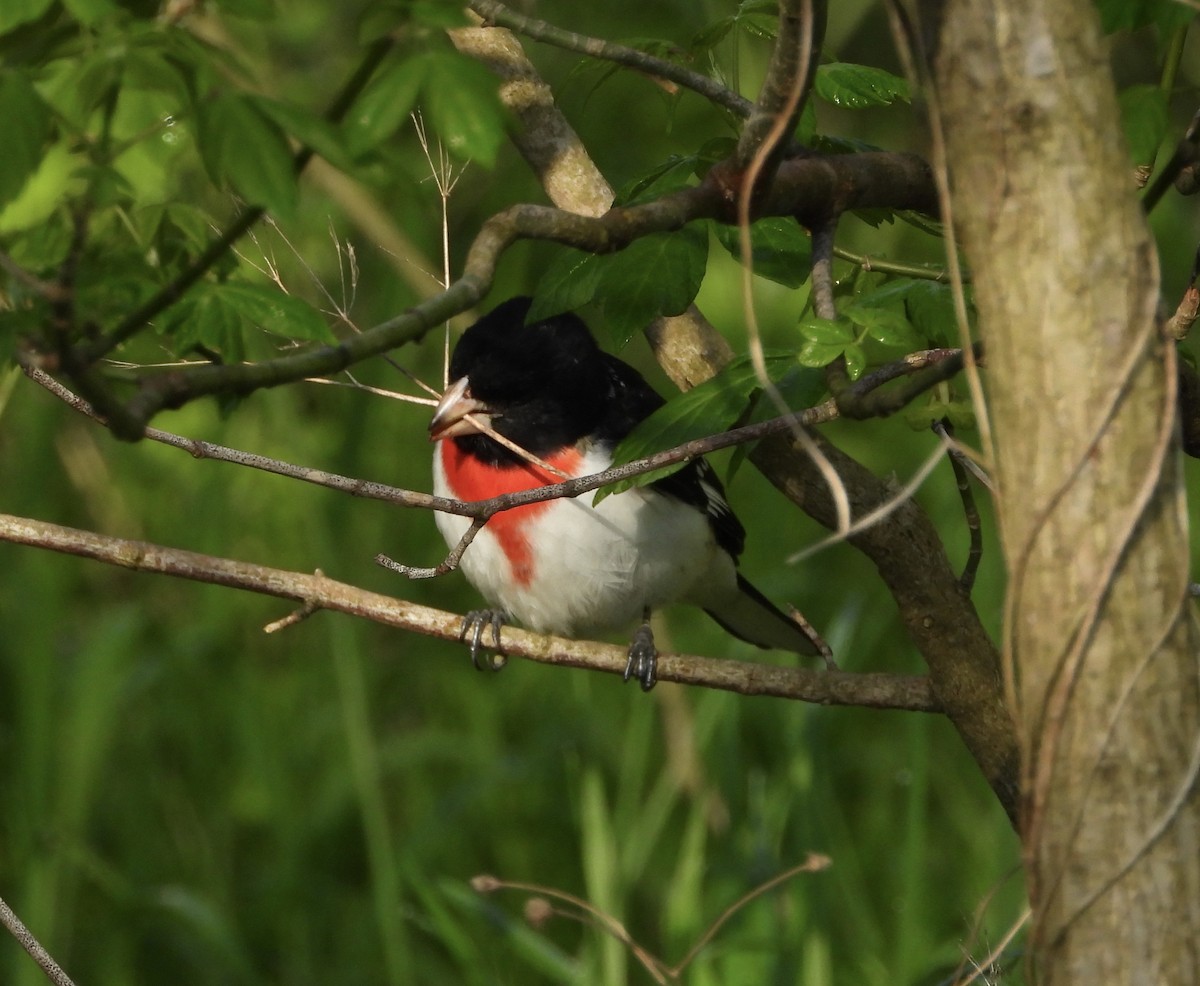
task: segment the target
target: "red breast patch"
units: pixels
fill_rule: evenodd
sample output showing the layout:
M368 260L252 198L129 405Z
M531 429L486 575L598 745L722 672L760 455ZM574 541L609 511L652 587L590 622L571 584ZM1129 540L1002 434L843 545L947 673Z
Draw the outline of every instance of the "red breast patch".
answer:
M483 463L475 457L464 453L452 439L440 442L443 469L450 491L455 498L468 502L483 500L507 493L528 490L562 482L560 477L528 462L497 467ZM511 565L513 579L520 585L527 585L533 576L532 554L527 535L527 525L540 513L548 509L553 501L548 500L513 508L496 514L487 521L487 529L494 534ZM573 447L569 447L543 460L571 478L577 475L583 456Z

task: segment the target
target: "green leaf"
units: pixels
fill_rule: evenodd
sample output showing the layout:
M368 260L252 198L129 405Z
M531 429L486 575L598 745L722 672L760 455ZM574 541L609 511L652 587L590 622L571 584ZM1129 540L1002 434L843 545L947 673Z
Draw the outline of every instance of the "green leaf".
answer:
M322 316L308 304L271 286L234 281L224 282L206 282L197 286L181 303L169 309L164 328L178 352L184 353L198 344L217 352L228 362L241 361L245 355L245 333L251 326L291 340L330 342L335 341Z
M1194 9L1176 0L1097 0L1097 6L1100 12L1103 30L1108 34L1121 29L1134 30L1154 24L1164 35L1189 23L1195 15Z
M313 150L336 167L349 170L353 165L352 157L345 151L345 139L335 126L325 119L301 107L264 97L250 97L255 106L295 139Z
M86 25L93 25L116 12L119 8L110 0L64 0L63 5L77 20Z
M198 345L219 354L228 362L240 362L245 358L244 323L239 312L220 292L220 285L210 284L196 288L178 305L169 310L164 325L177 352L183 355Z
M225 179L251 204L263 206L278 215L288 218L294 211L297 198L297 185L291 152L282 131L256 107L249 97L236 93L224 93L204 106L200 115L199 145L210 176L218 185Z
M320 313L307 303L272 286L230 281L215 286L214 292L246 321L276 335L293 340L333 343L337 340Z
M844 308L842 314L852 322L866 330L869 337L885 345L903 348L910 351L920 348L921 340L911 324L903 313L888 308L878 307L868 307L857 302Z
M672 155L664 162L654 168L648 173L633 180L616 195L616 202L622 205L632 205L658 198L665 194L688 186L701 160L697 155Z
M592 302L601 280L601 257L573 249L563 249L543 272L539 281L529 315L530 320L539 320L564 312L573 312Z
M814 315L810 315L803 319L798 325L801 335L810 342L825 346L832 346L839 347L854 341L855 333L848 323L843 320L828 320ZM824 363L804 365L825 365Z
M974 429L977 425L973 406L970 401L957 398L946 399L935 395L930 395L929 399L923 403L913 404L903 410L903 419L915 430L927 430L931 425L944 419L949 419L952 425L957 428Z
M431 58L427 53L393 63L373 79L356 102L343 127L347 148L351 154L356 156L371 150L394 134L408 119L416 104L418 95L430 70Z
M455 0L414 0L408 5L413 21L424 26L439 29L450 29L469 25L471 22L467 16L465 5Z
M948 284L924 280L917 282L905 296L905 306L908 317L918 332L927 339L944 346L957 346L959 341L957 322L952 293Z
M4 149L0 157L0 208L14 199L37 169L42 159L43 149L50 132L50 110L24 75L14 71L2 71L0 75L0 117L4 130Z
M910 97L907 81L884 70L868 66L846 63L832 63L819 66L813 87L819 96L829 102L845 108L855 109L873 106L889 105L898 100L909 103Z
M1131 86L1120 93L1119 98L1122 128L1129 146L1133 164L1146 164L1153 159L1167 132L1169 123L1168 94L1156 86L1147 84Z
M813 368L818 368L826 366L842 355L846 347L844 343L831 344L817 342L809 340L803 345L796 357L801 366Z
M751 395L760 387L760 381L748 357L742 357L702 384L673 398L636 426L614 451L614 465L620 465L684 443L728 430L746 413ZM682 468L685 463L678 463L613 485L597 492L596 502L608 495L653 482ZM792 353L765 354L768 378L778 379L794 367Z
M0 33L6 32L20 25L37 19L51 6L52 0L5 0L0 5Z
M867 361L863 348L858 345L850 345L844 349L843 354L846 364L847 373L851 381L859 380L866 367Z
M641 238L617 254L601 258L599 281L595 294L603 309L609 329L611 346L618 349L647 324L659 316L680 314L694 300L704 276L707 260L708 237L706 225L696 223L674 232L654 234Z
M811 262L811 239L795 220L782 217L769 217L753 223L750 228L753 272L757 275L792 288L798 287L808 279ZM739 228L715 223L716 238L734 258L741 261Z
M125 55L122 82L127 89L135 89L167 94L177 100L181 108L190 97L187 75L175 58L167 56L159 45L130 48ZM170 115L173 111L169 108L161 107L160 99L160 116Z
M433 135L462 160L468 159L489 168L493 166L497 152L506 135L505 118L499 99L497 78L481 64L456 52L439 52L431 53L429 69L423 89L423 100L428 103Z
M78 191L77 171L84 162L73 154L62 144L53 144L46 153L35 172L25 184L18 195L0 210L0 233L9 233L30 228L45 222L72 193Z

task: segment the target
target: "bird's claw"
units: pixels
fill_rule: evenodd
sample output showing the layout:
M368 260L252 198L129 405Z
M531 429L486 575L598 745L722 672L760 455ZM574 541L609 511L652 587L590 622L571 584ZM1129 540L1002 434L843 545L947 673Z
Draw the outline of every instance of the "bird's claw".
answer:
M507 658L501 654L487 654L481 652L481 641L486 627L490 625L492 629L492 644L497 649L501 648L500 631L506 620L505 614L497 610L475 610L467 613L463 620L458 639L465 642L469 636L472 665L476 670L500 671L507 663Z
M643 624L636 632L629 648L627 664L622 679L627 682L632 678L637 678L643 691L647 692L653 688L657 680L657 652L649 624Z

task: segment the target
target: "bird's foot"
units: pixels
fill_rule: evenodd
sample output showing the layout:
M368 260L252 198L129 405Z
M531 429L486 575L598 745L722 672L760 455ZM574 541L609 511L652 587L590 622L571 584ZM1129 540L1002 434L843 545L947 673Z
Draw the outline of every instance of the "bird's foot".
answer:
M500 671L508 661L504 655L483 653L480 646L485 629L490 625L493 646L499 649L501 645L500 632L506 621L506 615L498 610L475 610L467 613L463 620L459 635L459 641L470 641L470 649L472 664L476 670Z
M657 653L650 624L646 622L639 627L629 647L627 664L622 678L627 682L632 678L637 678L643 691L650 691L657 682Z

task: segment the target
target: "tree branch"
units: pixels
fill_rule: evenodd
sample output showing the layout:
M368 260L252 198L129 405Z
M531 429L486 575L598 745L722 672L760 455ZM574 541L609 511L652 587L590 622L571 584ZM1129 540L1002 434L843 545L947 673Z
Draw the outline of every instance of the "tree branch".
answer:
M748 117L752 110L751 102L708 77L674 63L626 46L564 30L541 20L523 15L494 0L471 0L468 7L488 23L505 27L519 34L554 46L625 66L647 74L665 79L692 90L739 117Z
M195 398L216 393L241 395L311 377L336 373L363 360L423 337L428 330L480 301L490 287L499 258L518 239L549 240L595 253L613 252L650 233L676 230L692 220L709 218L732 224L736 222L736 188L727 187L728 171L717 166L700 185L673 192L649 203L613 209L596 219L545 206L515 205L486 220L470 249L462 277L443 292L396 317L336 344L253 364L191 366L158 373L143 380L137 393L123 406L125 414L109 423L117 437L134 440L157 411L178 407ZM754 218L769 215L795 215L800 221L845 209L883 205L933 211L936 205L934 184L926 162L912 154L869 152L861 154L785 160L769 190L755 202Z
M316 574L311 575L208 556L140 541L127 540L0 513L0 540L60 552L136 571L167 575L235 588L300 602L308 611L331 610L445 640L460 640L462 616L377 594ZM659 680L719 689L745 695L765 695L822 704L933 712L940 710L925 677L834 672L665 653L659 657ZM626 647L569 640L506 627L501 632L501 653L543 663L623 675L627 660Z

